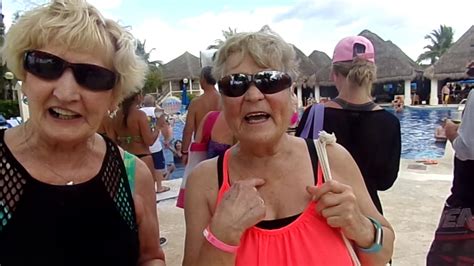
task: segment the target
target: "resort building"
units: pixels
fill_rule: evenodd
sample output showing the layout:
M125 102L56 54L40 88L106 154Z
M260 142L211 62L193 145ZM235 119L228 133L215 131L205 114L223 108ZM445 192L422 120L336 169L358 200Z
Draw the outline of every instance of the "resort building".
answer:
M161 94L163 99L169 96L175 96L180 97L182 93L183 86L186 86L186 90L191 94L201 94L202 92L199 84L199 80L201 71L200 61L198 57L195 56L188 52L185 52L180 56L163 65L163 85Z
M468 64L474 60L474 25L465 33L443 54L435 64L427 68L424 72L424 76L431 80L430 104L434 105L439 103L441 91L442 86L449 82L455 81L468 82L469 77L467 76L466 71ZM473 79L471 83L474 83Z

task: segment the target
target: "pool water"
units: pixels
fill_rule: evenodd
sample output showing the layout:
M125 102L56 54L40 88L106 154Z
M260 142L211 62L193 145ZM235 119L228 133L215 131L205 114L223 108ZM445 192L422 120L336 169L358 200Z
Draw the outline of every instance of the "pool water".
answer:
M445 150L445 143L435 142L434 133L443 118L459 118L459 111L455 108L429 108L423 109L406 107L402 113L396 113L392 108L385 108L390 112L394 114L400 121L402 144L401 158L408 159L434 159L443 157ZM181 140L184 127L184 122L176 118L173 128L174 140ZM171 179L177 178L181 178L184 171L184 165L176 169L172 174ZM171 150L165 149L165 156L166 162L173 162L173 155Z
M440 124L443 118L459 118L459 113L456 108L431 108L423 109L406 107L403 112L397 113L392 109L386 109L391 112L400 120L402 143L402 148L401 157L405 159L431 159L443 157L445 150L445 143L435 142L434 134L435 130Z

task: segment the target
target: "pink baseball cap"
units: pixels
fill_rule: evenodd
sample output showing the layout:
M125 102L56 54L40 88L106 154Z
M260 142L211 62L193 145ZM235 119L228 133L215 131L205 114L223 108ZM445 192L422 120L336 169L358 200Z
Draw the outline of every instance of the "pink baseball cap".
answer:
M375 63L375 56L373 44L366 38L362 36L351 36L345 38L338 42L334 50L332 62L351 61L357 57L363 58L371 62Z

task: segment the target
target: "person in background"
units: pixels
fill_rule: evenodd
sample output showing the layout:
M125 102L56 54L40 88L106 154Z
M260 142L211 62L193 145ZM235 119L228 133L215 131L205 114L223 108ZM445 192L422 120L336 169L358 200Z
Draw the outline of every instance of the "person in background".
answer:
M335 47L332 64L332 78L339 93L338 97L324 104L324 120L321 128L327 132L335 134L339 143L347 149L355 160L362 174L368 191L378 211L383 214L382 207L378 194L379 190L387 190L393 185L398 175L401 150L401 138L400 123L397 117L382 108L372 100L371 94L372 86L376 76L376 72L374 48L370 40L362 36L351 36L341 40ZM306 123L310 123L309 136L313 136L313 131L316 126L312 121L306 121L311 108L307 108L296 131L296 136L301 136ZM397 97L398 104L403 102L402 97Z
M163 150L160 139L159 140L160 132L160 128L157 128L157 120L160 116L164 114L163 110L155 105L155 99L153 95L148 94L144 96L143 103L143 107L138 110L144 111L147 117L151 130L157 132L158 136L153 143L149 148L152 158L154 167L152 173L154 176L157 190L155 192L160 193L165 192L170 190L170 188L161 184L163 179L163 176L166 170L165 161Z
M297 75L297 59L293 47L276 34L266 29L258 32L238 33L228 38L217 53L213 74L218 80L218 86L221 93L224 118L237 142L221 156L201 162L192 172L186 185L185 211L186 233L183 265L217 265L221 266L230 265L352 265L352 259L341 235L342 231L356 250L356 255L363 265L383 265L388 262L393 250L394 234L390 224L377 210L371 200L357 166L347 151L336 143L326 146L334 180L324 182L321 172L317 170L318 158L314 141L295 137L286 133L294 108L292 100L293 81ZM383 244L378 240L383 231Z
M151 173L155 172L154 171L153 159L149 148L159 136L160 131L158 130L153 131L150 127L147 115L139 109L143 98L141 92L135 92L123 100L117 113L112 122L112 126L115 132L116 138L116 142L125 150L133 154L146 163ZM160 191L162 187L155 187L156 191ZM158 182L156 185L159 186Z
M447 139L446 134L445 125L446 127L446 119L444 119L440 122L442 123L436 128L435 133L435 140L438 142L446 142Z
M128 30L112 20L104 18L94 6L82 0L55 0L26 12L9 28L1 53L3 61L22 83L22 91L28 98L29 120L17 127L0 131L0 232L0 265L47 265L51 266L68 265L72 266L87 265L165 265L164 253L159 244L159 227L152 176L146 165L134 156L124 151L108 138L96 133L104 116L126 96L139 90L143 85L147 68L146 63L136 55L134 38Z
M448 119L445 127L447 139L451 142L455 153L454 160L453 182L451 189L451 195L447 198L431 247L427 256L427 266L433 266L456 265L472 265L474 261L474 192L474 180L473 176L474 170L474 91L470 91L460 125Z
M188 110L186 117L186 121L185 126L183 130L182 145L183 146L182 153L183 155L182 160L184 164L187 164L187 158L189 147L191 143L199 125L206 114L211 111L215 111L219 110L219 93L215 87L216 82L211 73L213 67L205 67L201 69L200 84L204 92L204 94L200 96L193 99L190 104Z
M446 83L442 88L442 103L443 105L447 105L449 101L449 97L451 92L450 86L452 85L448 83Z
M182 141L180 140L176 140L172 148L170 148L173 154L173 163L168 164L167 167L167 171L166 178L169 179L169 178L172 174L178 178L182 178L183 176L184 170L184 166L182 162L182 152L181 154L182 148Z
M188 175L197 164L204 160L213 158L221 155L235 143L232 132L227 124L221 111L212 111L205 116L201 122L196 133L195 141L191 144L190 151L191 152L190 156L194 156L194 158L190 158L185 170L177 200L177 207L184 208L185 196L185 189ZM200 153L205 156L199 156L199 160L196 156L196 153Z

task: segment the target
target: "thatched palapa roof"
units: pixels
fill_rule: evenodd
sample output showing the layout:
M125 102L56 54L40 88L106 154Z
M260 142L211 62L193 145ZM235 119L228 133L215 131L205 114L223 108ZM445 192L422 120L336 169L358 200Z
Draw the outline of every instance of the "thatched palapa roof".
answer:
M299 61L299 68L300 76L304 76L309 77L314 74L316 73L316 68L311 60L298 48L297 48L294 44L293 47L295 51L297 60Z
M439 59L433 66L425 70L424 75L431 79L435 78L436 79L441 80L449 78L452 79L459 79L468 78L466 71L466 67L468 63L474 60L474 24L471 28L458 39Z
M185 53L169 62L163 65L163 75L165 81L176 80L180 80L184 78L199 79L201 70L199 58L193 55L186 51Z
M417 76L417 72L421 71L419 66L398 47L392 42L383 40L382 38L368 30L364 30L359 35L365 37L371 41L374 46L375 52L375 60L377 68L377 76L376 83L383 83L392 81L407 80L412 80ZM333 85L330 79L330 65L317 73L317 81L322 86L329 86Z
M310 54L309 58L313 63L313 64L316 68L318 70L331 64L331 58L325 53L321 51L315 50Z

